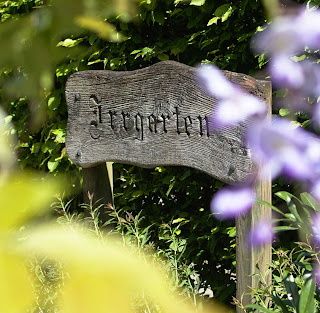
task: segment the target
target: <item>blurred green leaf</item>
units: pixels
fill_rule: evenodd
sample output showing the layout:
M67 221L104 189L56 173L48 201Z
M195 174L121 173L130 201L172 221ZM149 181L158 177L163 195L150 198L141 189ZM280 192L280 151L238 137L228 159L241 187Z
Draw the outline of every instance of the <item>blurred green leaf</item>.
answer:
M314 296L315 290L315 283L314 279L309 278L306 282L304 286L302 287L301 292L299 306L299 312L303 313L304 312L314 312L315 310L315 300Z
M284 282L287 292L290 296L289 299L295 309L298 310L299 306L299 300L300 298L297 285L296 284L292 275L291 275L286 278L285 278Z
M50 209L50 204L55 194L64 187L59 179L44 179L41 177L35 175L23 173L19 173L9 178L10 179L5 183L0 186L0 197L1 201L0 218L0 231L6 230L13 227L19 227L24 222L30 218L38 215Z
M116 42L121 41L122 37L120 33L117 32L115 27L111 24L107 22L101 20L97 18L85 16L80 16L75 19L76 24L80 26L81 27L96 33L101 38L106 40L110 40Z

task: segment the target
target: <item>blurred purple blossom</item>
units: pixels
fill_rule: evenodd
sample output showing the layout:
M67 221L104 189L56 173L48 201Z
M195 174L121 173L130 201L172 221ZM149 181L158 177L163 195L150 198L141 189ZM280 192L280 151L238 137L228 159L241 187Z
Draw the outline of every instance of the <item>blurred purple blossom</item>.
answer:
M278 87L285 88L292 88L296 89L301 88L304 83L304 79L305 79L303 70L300 63L292 61L285 55L280 55L270 60L270 73L273 81Z
M216 67L212 65L204 65L199 68L198 74L202 82L207 88L207 90L211 95L219 100L216 105L211 116L211 127L217 129L225 127L234 126L251 118L260 118L266 114L267 107L263 101L252 95L246 93L236 85L227 80L221 71Z
M294 15L276 18L263 32L259 32L254 39L253 46L254 50L259 53L265 53L270 56L285 54L289 56L304 51L306 46L312 49L316 50L320 48L320 10L307 11L304 5L298 15Z
M287 16L274 19L272 23L265 28L262 32L258 32L254 38L252 46L255 51L259 53L266 53L268 56L280 54L293 54L300 51L302 46L304 46L299 34L297 27L294 25L296 21L296 16Z
M304 6L304 11L298 14L292 26L296 28L301 40L302 40L304 46L307 46L308 48L316 50L320 48L320 11L318 10L306 11Z
M317 181L313 181L309 189L309 191L313 198L315 198L319 203L320 201L320 180L315 180Z
M304 60L300 62L296 62L292 60L286 55L276 55L269 63L269 69L273 83L278 87L283 88L290 88L296 94L295 96L307 97L310 96L318 97L320 94L320 68L318 64L314 63L309 60Z
M320 214L316 214L313 218L313 224L311 225L312 229L313 238L316 244L317 243L319 246L320 242Z
M280 88L290 88L289 94L292 93L291 104L295 109L302 109L297 107L302 98L311 97L320 97L320 66L310 59L306 59L302 61L296 62L292 60L293 55L298 55L304 52L306 47L312 50L316 50L320 49L320 10L309 10L306 6L302 6L297 15L282 16L277 18L261 32L258 32L253 41L253 47L256 52L261 53L265 53L271 59L268 65L272 80L275 85ZM313 119L320 125L319 114ZM317 106L313 111L319 113ZM311 111L308 106L303 110Z
M320 264L318 263L314 265L313 268L313 276L315 277L316 283L317 284L319 285L320 283Z
M200 79L202 84L205 86L207 91L211 93L211 95L220 99L227 98L231 94L237 92L239 88L232 83L226 78L221 70L217 67L209 64L204 64L206 65L201 65L198 69L198 75Z
M314 139L314 136L303 129L294 125L289 120L278 118L274 118L271 123L266 120L265 122L254 123L248 128L247 135L247 143L252 151L252 156L255 162L263 166L264 170L261 174L270 173L273 179L282 173L288 177L303 180L308 180L315 175L315 163L310 156L310 141ZM311 148L313 151L315 148Z
M210 208L212 212L217 214L216 217L222 220L229 219L233 219L238 217L246 213L250 210L253 205L255 201L255 193L251 187L245 186L239 187L226 187L216 192L211 202Z
M274 233L272 225L272 221L268 220L262 220L258 222L258 223L255 227L251 229L248 235L248 242L250 246L256 247L264 245L272 241L274 236Z
M314 107L312 118L314 122L315 122L318 127L320 127L320 102L317 102Z

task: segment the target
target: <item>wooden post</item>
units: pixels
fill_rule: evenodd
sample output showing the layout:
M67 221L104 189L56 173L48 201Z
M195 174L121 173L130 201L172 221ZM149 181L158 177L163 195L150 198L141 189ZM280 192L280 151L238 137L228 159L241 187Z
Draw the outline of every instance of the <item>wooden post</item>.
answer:
M109 169L107 169L106 162L89 168L82 168L83 176L83 198L85 203L89 203L88 192L93 193L93 203L101 199L98 205L102 203L106 205L109 203L113 205L112 180L109 178L112 177L112 167L109 166Z
M268 267L272 260L272 251L271 243L258 248L253 248L247 245L247 236L249 231L261 220L270 220L272 217L272 213L270 208L265 206L256 204L248 214L241 218L237 219L236 224L236 261L237 283L237 290L236 297L244 305L251 303L252 297L248 294L251 290L247 287L259 288L261 281L264 281L267 285L271 283L271 273L268 274ZM272 199L271 184L271 179L266 179L263 181L257 182L255 187L257 196L258 199L270 203ZM261 81L261 85L266 95L266 99L268 104L268 114L271 118L271 112L272 90L271 83L266 81ZM240 308L236 308L238 313L243 312Z

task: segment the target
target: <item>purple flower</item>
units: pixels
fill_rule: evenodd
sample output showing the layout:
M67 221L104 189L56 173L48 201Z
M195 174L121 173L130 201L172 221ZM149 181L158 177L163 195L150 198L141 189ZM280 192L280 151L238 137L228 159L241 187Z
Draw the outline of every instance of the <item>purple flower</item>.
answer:
M320 126L320 102L317 102L314 108L313 115L313 120L319 128Z
M316 214L313 218L313 222L311 228L312 228L312 232L314 241L318 244L320 244L320 214Z
M274 234L272 226L272 222L269 220L262 220L258 222L258 224L253 228L252 228L248 235L248 241L249 245L256 247L264 245L272 241L274 236Z
M319 286L320 282L320 264L318 263L314 265L313 270L313 275L316 281L316 285L317 283Z
M309 191L313 198L314 197L319 203L320 201L320 180L318 180L312 183L310 189L309 187ZM320 240L320 237L319 238Z
M272 80L276 85L282 88L295 88L293 89L301 88L304 83L305 78L303 70L300 62L295 62L291 60L285 55L279 55L272 59L269 64L270 68L270 72Z
M253 44L253 49L259 53L265 53L270 56L286 54L287 56L304 51L305 46L316 50L320 48L320 11L317 10L306 12L306 7L302 5L302 9L299 14L295 15L281 17L277 18L263 31L258 33L255 37Z
M211 128L220 129L224 127L234 126L251 118L265 116L267 108L265 103L258 98L242 91L239 87L228 81L220 70L214 66L204 65L206 66L201 66L198 73L201 80L206 87L209 93L220 100L214 109L211 118Z
M302 70L303 70L305 79L304 78L304 83L301 87L301 92L303 96L310 96L319 97L320 95L320 68L319 64L314 63L308 60L304 60L306 61L298 62L301 64Z
M224 75L222 71L215 66L210 64L201 65L198 69L198 77L200 78L200 82L206 87L206 89L211 95L220 99L226 98L232 93L236 92L239 88L229 81Z
M256 198L255 193L251 187L245 186L239 187L228 187L221 189L217 191L212 200L210 206L213 213L217 214L216 217L222 220L229 219L233 219L242 215L246 213L250 210L254 203Z
M270 55L285 54L293 54L300 51L304 47L304 43L303 39L299 35L299 31L296 26L296 16L287 16L274 19L272 23L263 31L258 33L254 38L253 44L253 48L256 52L261 53L265 53L270 56Z
M301 128L295 128L295 126L287 120L282 118L274 118L270 124L267 120L264 122L254 123L248 128L247 135L247 144L252 150L252 156L256 163L262 165L264 169L262 176L265 174L270 173L273 178L281 174L283 174L289 177L302 180L310 180L315 174L315 163L309 155L308 147L314 139L313 135L309 133Z
M300 14L294 19L295 25L291 25L296 28L299 35L304 45L309 47L308 48L316 50L320 48L320 10L312 10L314 11L303 12L303 14Z

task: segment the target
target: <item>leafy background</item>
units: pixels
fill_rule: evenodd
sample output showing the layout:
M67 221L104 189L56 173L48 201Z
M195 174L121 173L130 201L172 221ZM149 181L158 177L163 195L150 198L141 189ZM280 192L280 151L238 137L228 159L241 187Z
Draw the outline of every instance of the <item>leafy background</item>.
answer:
M114 70L135 70L163 60L175 60L193 67L201 62L211 62L224 69L261 77L258 71L267 63L263 56L254 56L250 49L250 42L254 34L262 28L267 20L261 2L257 0L217 1L194 0L190 1L174 0L146 0L138 2L138 9L127 14L118 14L121 9L117 7L114 12L104 12L99 5L95 8L80 7L92 16L99 16L102 21L106 20L110 23L103 34L95 32L98 27L89 19L85 20L87 24L81 29L73 27L68 21L73 19L65 14L50 15L49 10L52 1L28 0L0 1L0 34L2 42L0 56L0 102L8 114L8 121L12 121L15 127L12 131L18 138L17 153L20 167L40 169L55 174L70 172L68 184L74 188L73 208L77 209L80 202L81 170L74 165L66 155L65 142L67 111L64 95L64 89L67 78L76 71L99 69ZM179 167L158 167L154 169L145 169L114 163L114 181L115 205L125 218L128 211L135 216L142 210L141 228L151 226L148 239L156 247L183 256L178 259L181 269L191 266L200 274L204 288L210 287L218 300L229 304L235 292L235 226L231 223L222 223L211 216L208 209L212 194L221 187L221 183L196 170ZM179 246L172 246L168 236L168 229L172 230L179 239ZM274 191L289 187L281 180L274 184ZM71 12L73 0L65 7L65 12ZM36 119L34 112L41 113ZM33 47L32 59L29 54ZM87 1L94 4L100 1ZM29 18L31 12L35 18ZM320 1L312 1L318 5ZM115 36L114 29L119 32Z

